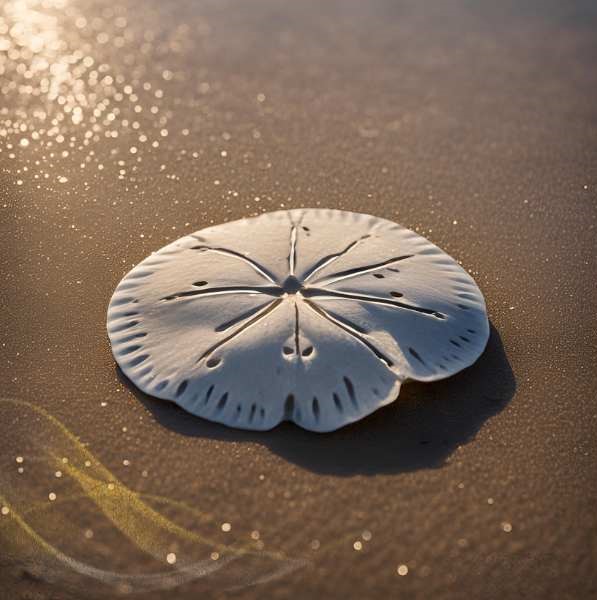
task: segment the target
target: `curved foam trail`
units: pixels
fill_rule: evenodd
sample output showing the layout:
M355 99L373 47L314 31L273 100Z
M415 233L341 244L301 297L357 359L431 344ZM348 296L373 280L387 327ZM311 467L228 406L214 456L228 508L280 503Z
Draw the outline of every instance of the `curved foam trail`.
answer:
M224 565L249 555L272 560L281 566L266 577L272 577L296 562L277 552L259 551L253 548L228 546L218 543L179 525L164 516L141 500L141 495L125 486L105 467L94 456L63 424L44 409L26 401L9 398L0 398L0 407L8 405L32 411L56 429L59 435L51 434L55 447L49 451L50 461L78 484L83 492L82 496L91 500L114 527L129 539L138 549L163 563L169 551L168 543L174 539L218 551L221 556L218 560L185 561L179 556L171 571L147 575L131 575L102 570L72 558L56 548L35 531L6 499L0 496L0 502L9 508L9 514L0 518L0 527L8 521L16 524L38 548L75 572L112 585L128 584L142 586L145 590L176 586L208 575L220 569ZM162 498L164 502L189 510L205 521L214 521L213 517L178 502ZM14 539L19 540L24 536L15 534ZM67 463L62 457L69 456ZM253 580L245 584L253 585Z
M3 518L10 517L20 529L25 532L34 545L66 567L79 574L92 578L109 585L131 585L135 591L147 591L177 587L190 581L204 577L217 571L230 562L238 558L234 556L225 557L216 561L208 559L189 564L183 567L178 567L174 570L151 574L126 574L97 568L67 555L48 542L31 527L8 503L4 497L0 494L0 502L9 508L10 512Z

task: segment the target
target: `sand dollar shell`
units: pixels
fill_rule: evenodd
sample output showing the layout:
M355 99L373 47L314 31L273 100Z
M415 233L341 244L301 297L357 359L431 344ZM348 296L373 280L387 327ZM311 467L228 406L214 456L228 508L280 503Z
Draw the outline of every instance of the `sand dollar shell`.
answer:
M354 421L395 400L404 380L431 381L447 377L472 364L481 354L488 340L489 328L483 296L471 276L451 257L421 236L393 222L363 214L325 209L299 209L275 212L203 229L167 245L135 266L118 285L109 305L107 327L115 359L129 379L145 393L175 402L193 414L234 427L267 430L288 419L309 430L330 431Z

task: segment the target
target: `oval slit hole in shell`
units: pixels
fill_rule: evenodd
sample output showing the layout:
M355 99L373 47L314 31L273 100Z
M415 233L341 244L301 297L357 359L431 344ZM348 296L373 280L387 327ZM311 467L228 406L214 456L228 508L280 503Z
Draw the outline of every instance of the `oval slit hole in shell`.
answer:
M284 407L284 416L285 420L291 420L294 413L295 405L295 399L293 394L289 394L286 399Z
M409 353L416 359L424 365L426 365L425 361L422 358L419 354L414 348L410 347L409 348Z
M168 384L169 382L169 380L167 379L160 382L156 385L156 390L159 391L163 390Z
M320 416L320 406L317 397L313 397L312 404L312 410L315 420L318 421Z
M149 358L149 354L145 354L134 357L129 363L128 361L128 367L134 367L140 364Z
M333 396L334 405L339 412L343 412L343 407L340 399L338 395L339 394L334 393Z
M227 402L228 396L228 392L225 392L220 398L217 404L216 409L217 412L221 412L224 408Z
M132 345L122 349L119 353L121 356L129 354L138 350L142 348L142 346L140 345Z
M212 384L208 389L205 396L203 400L203 404L205 405L208 403L215 386Z
M349 377L344 376L343 379L347 392L348 396L355 408L358 408L358 404L353 384Z

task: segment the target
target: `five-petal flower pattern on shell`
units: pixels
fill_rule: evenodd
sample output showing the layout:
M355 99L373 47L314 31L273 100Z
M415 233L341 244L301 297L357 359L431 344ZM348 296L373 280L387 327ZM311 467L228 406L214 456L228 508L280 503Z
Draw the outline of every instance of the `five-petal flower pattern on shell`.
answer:
M308 430L329 431L354 421L395 400L405 379L429 381L445 378L472 364L483 351L490 333L484 299L473 279L456 261L420 235L393 222L363 214L323 209L299 209L276 212L211 227L177 240L142 261L122 279L111 300L108 313L108 330L115 358L126 375L144 392L176 403L195 415L238 428L268 430L283 420L291 420Z

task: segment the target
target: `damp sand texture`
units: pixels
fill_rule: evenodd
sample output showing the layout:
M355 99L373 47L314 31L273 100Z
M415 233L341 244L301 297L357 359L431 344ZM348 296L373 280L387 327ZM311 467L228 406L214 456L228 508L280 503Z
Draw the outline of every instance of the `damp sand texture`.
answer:
M370 598L586 599L596 595L597 415L596 241L597 129L597 17L594 2L445 2L217 0L124 0L115 4L92 0L4 0L0 7L0 375L4 402L0 403L0 588L7 597L111 600L123 593L143 600L221 598L233 587L235 599ZM403 385L398 400L337 431L318 435L286 422L268 431L241 431L202 419L140 391L117 369L106 332L106 309L121 278L154 251L201 229L267 212L309 207L371 214L416 232L459 261L483 293L490 322L488 344L478 361L447 380Z

